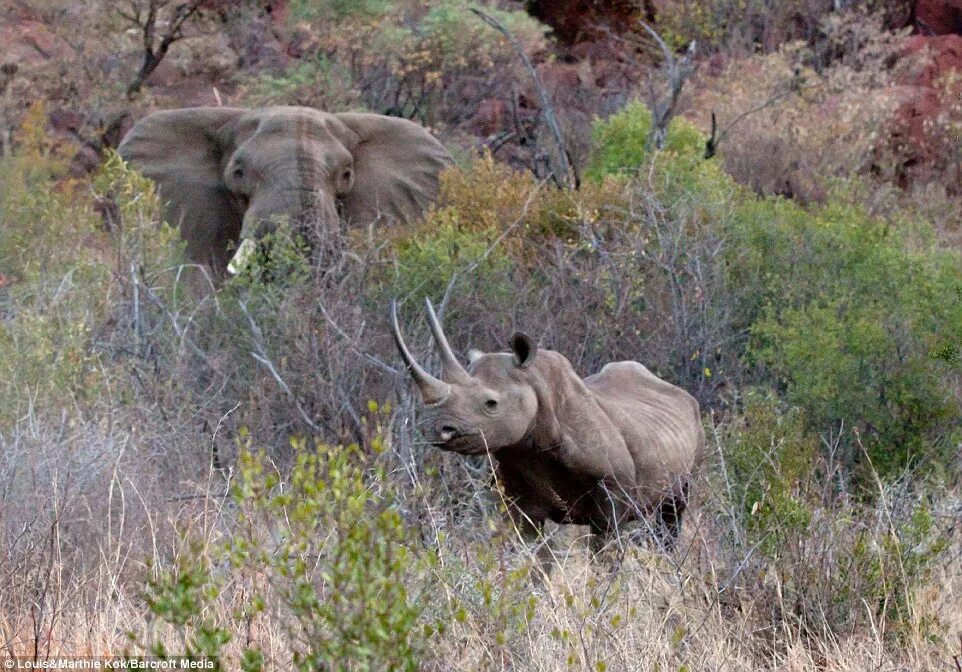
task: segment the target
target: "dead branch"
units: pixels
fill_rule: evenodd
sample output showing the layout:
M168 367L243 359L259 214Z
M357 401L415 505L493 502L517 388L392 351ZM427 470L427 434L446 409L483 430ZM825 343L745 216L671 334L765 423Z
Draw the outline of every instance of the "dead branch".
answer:
M553 180L560 188L580 188L577 171L573 171L569 159L569 154L549 96L538 74L531 61L518 41L502 22L478 8L472 7L469 9L488 25L496 30L506 38L524 64L531 77L541 103L544 120L557 145L557 170L552 169Z
M266 351L263 333L250 313L245 302L239 301L238 305L248 320L254 348L250 353L253 359L261 364L271 375L280 388L294 405L304 423L315 432L320 432L318 425L311 419L298 398L280 374Z
M653 117L652 128L646 144L659 150L663 148L671 120L675 115L679 98L685 82L695 70L696 41L692 40L683 57L679 58L672 52L657 31L644 21L638 21L642 26L654 39L664 55L664 78L668 87L667 93L656 92L652 84L649 104Z
M141 31L144 51L141 67L126 91L129 98L135 97L147 79L156 69L165 57L173 44L184 38L184 28L186 23L199 12L204 0L191 0L176 5L158 42L158 29L161 11L169 4L170 0L147 0L145 8L141 0L131 0L129 3L130 11L116 10L118 14Z
M711 112L711 134L706 143L704 159L711 159L717 152L718 148L733 128L746 118L771 106L780 100L791 94L800 92L804 86L804 81L797 67L788 85L772 94L769 98L757 105L736 115L719 133L718 131L715 111Z

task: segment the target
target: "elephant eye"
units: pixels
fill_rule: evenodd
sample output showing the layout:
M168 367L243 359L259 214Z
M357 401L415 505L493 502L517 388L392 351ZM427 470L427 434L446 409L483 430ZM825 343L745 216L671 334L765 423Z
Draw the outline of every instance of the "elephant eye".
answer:
M238 167L236 168L235 168L233 172L233 176L238 179L239 179L243 178L244 174L244 172L242 168Z
M497 400L493 399L489 399L487 400L486 400L485 404L487 408L492 409L497 408L498 404Z

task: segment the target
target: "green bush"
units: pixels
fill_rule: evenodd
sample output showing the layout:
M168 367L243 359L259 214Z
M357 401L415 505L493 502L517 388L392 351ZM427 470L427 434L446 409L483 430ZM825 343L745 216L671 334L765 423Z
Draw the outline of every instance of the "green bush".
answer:
M468 64L472 61L491 64L513 58L512 47L502 38L470 11L471 4L462 0L435 0L421 22L422 45L434 52L435 64L445 71L453 71ZM508 11L485 6L483 10L498 19L519 42L528 53L544 47L547 28L524 11Z
M462 284L470 286L476 295L494 302L506 299L511 293L510 274L512 263L501 245L492 245L498 235L497 229L476 230L462 226L459 214L452 208L443 208L434 212L415 235L399 240L396 245L397 264L394 276L389 280L391 292L404 297L438 296L443 295L452 279L459 278Z
M656 237L651 256L692 248L697 222L709 222L724 245L720 285L724 291L713 299L719 312L732 316L727 347L736 347L744 381L777 387L787 401L803 410L808 428L820 433L837 433L842 426L856 431L845 434L850 468L862 469L869 460L884 477L894 476L911 464L935 469L947 465L947 454L961 419L951 384L962 370L957 344L962 338L962 278L959 253L938 247L929 223L899 211L885 219L869 213L843 184L825 205L807 209L783 198L762 198L735 184L713 161L702 161L696 150L703 144L687 124L678 120L676 140L669 139L669 151L646 155L644 137L650 125L650 113L637 104L598 126L594 176L614 174L644 166L653 176L636 187L640 199L655 200L658 214L676 234L670 241ZM668 242L674 247L659 252L658 246Z
M744 541L749 545L759 545L765 555L775 557L785 548L789 538L808 528L812 513L812 495L807 490L819 457L819 440L805 428L804 419L798 411L784 408L775 397L752 390L746 397L742 412L728 430L724 440L725 452L723 468L728 490L728 500L743 521L743 527L750 536Z
M232 617L249 622L263 617L284 625L290 643L293 666L298 670L417 671L421 653L434 626L422 619L427 604L408 590L430 590L430 583L418 577L432 566L433 556L411 547L417 543L416 532L405 525L389 491L383 489L386 474L377 459L386 446L379 430L368 446L333 446L292 438L296 459L291 471L282 477L264 451L251 451L249 437L243 434L237 479L230 494L238 510L235 533L223 539L211 555L234 576L264 577L250 586L243 605ZM156 621L173 628L190 653L219 658L233 633L204 617L204 612L227 588L212 566L195 565L162 574L147 584L147 603ZM261 669L269 653L250 641L241 655L244 669ZM147 644L153 652L164 652L157 638Z
M90 195L63 178L57 160L43 150L43 137L28 141L16 155L0 160L0 249L0 267L9 286L0 291L0 424L22 416L30 408L43 409L86 404L98 398L112 363L103 350L114 334L104 325L111 322L138 339L144 336L149 307L148 293L163 293L161 278L180 257L177 232L160 224L160 205L153 184L129 170L115 154L93 178L93 193L113 214L112 232L104 236L104 218L94 210ZM139 301L135 312L128 301Z
M830 205L814 214L794 213L788 218L767 220L762 236L758 220L749 223L750 237L765 242L748 277L758 277L760 293L753 300L767 299L752 326L751 356L773 373L790 401L804 409L812 424L824 430L844 425L860 433L872 462L882 475L896 475L908 465L931 467L946 464L939 452L948 447L951 432L958 427L959 409L949 383L962 369L956 345L962 337L962 281L957 254L939 249L933 242L915 235L916 222L890 222L871 216L859 207Z
M777 584L779 599L769 606L783 619L790 618L816 631L827 625L833 629L851 628L867 617L874 622L884 618L896 635L923 624L916 622L917 590L927 582L943 560L949 541L946 530L937 527L928 498L907 492L903 483L886 486L874 480L877 496L869 504L848 496L839 477L839 455L820 456L819 439L808 430L802 415L770 395L753 391L747 394L736 418L719 428L718 441L722 455L715 490L724 493L721 499L733 519L729 530L739 557L746 553L757 556L755 579L768 588ZM764 607L760 598L755 607Z
M651 156L649 141L652 125L652 113L644 103L636 102L626 106L623 110L603 121L596 123L593 133L595 148L586 176L596 180L608 175L637 171ZM663 151L673 154L672 160L689 161L704 154L705 139L691 123L679 116L671 120Z
M254 76L249 84L255 101L276 104L305 104L332 111L361 108L412 118L420 118L433 125L439 120L461 120L482 100L521 77L524 71L512 46L470 11L471 3L464 0L432 0L428 2L374 0L309 2L302 0L292 5L291 19L301 22L298 28L313 36L312 52L281 75ZM500 20L529 54L545 49L547 29L525 12L486 6L485 10ZM486 84L470 94L463 82L484 80Z

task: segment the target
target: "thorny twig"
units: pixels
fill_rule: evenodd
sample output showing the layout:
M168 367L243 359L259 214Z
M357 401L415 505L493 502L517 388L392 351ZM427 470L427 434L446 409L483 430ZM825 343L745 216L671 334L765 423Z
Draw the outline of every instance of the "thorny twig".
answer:
M279 373L265 350L263 334L250 313L245 302L239 301L239 306L248 320L253 338L254 350L249 354L268 370L278 385L295 406L304 422L315 432L320 432L320 427L311 419L294 393Z

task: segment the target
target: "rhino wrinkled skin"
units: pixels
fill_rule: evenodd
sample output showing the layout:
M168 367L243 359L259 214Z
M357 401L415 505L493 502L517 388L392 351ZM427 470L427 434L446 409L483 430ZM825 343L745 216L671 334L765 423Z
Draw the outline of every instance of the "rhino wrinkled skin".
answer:
M588 525L601 541L626 522L654 516L654 530L668 548L676 541L688 500L689 482L705 441L698 402L684 390L662 380L637 361L609 362L600 372L582 379L563 355L551 350L539 350L528 336L518 332L511 338L511 352L483 354L472 350L467 370L455 358L428 299L426 304L429 323L443 360L440 379L426 372L414 359L401 336L394 303L390 312L393 334L400 353L424 400L422 431L430 443L440 449L467 455L491 454L496 464L496 473L511 504L509 511L521 528L529 533L538 531L547 519L562 524Z

